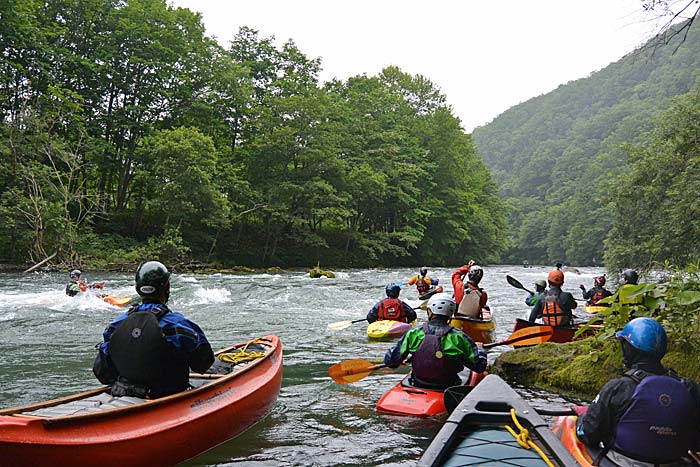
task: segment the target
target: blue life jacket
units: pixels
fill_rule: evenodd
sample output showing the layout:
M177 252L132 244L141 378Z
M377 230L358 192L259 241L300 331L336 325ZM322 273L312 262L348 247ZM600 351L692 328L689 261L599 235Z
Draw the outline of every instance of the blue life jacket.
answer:
M429 333L429 323L424 323L421 328L425 335L423 340L414 354L411 362L413 375L419 385L423 383L444 388L451 386L460 384L458 374L462 367L460 363L444 354L441 338L452 330L452 326L439 326L434 334Z
M634 370L625 374L638 382L629 406L617 424L613 449L632 458L651 463L666 463L676 461L686 454L691 446L697 414L696 404L684 382L674 374L664 375L653 375L640 370Z

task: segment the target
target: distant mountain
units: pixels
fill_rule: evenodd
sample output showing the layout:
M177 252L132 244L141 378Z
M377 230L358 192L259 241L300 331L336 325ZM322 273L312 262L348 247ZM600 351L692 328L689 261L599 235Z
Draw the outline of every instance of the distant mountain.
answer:
M669 106L669 98L690 92L700 81L700 28L692 27L686 38L677 37L669 44L648 43L614 63L586 78L570 82L545 95L531 99L508 110L486 125L474 130L473 137L479 152L499 185L501 195L509 200L513 209L510 217L511 247L504 260L518 263L526 259L531 263L552 264L556 261L566 261L572 264L599 264L604 256L604 240L612 224L612 211L609 201L611 179L628 169L627 155L621 144L642 142L659 114Z

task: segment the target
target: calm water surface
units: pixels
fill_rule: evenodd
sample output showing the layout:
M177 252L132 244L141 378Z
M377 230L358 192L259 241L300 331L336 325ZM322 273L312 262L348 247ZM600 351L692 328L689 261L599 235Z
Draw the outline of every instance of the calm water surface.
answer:
M419 419L378 414L374 407L379 398L402 377L399 370L379 370L363 380L349 385L338 385L327 376L328 367L342 360L360 358L380 362L391 342L370 342L361 323L341 331L328 331L327 323L363 318L374 303L384 296L384 286L391 281L406 281L418 271L399 269L337 271L336 279L311 279L303 271L274 274L206 275L174 274L169 305L203 327L214 349L267 334L276 334L282 339L284 350L284 380L279 398L272 413L242 435L183 464L189 466L413 466L440 427L444 419ZM104 327L123 311L91 296L67 297L64 292L68 274L4 274L0 274L0 407L10 407L58 397L100 386L90 371ZM545 278L550 268L541 267L487 266L482 284L497 318L497 340L509 337L515 320L525 314L524 292L509 286L504 277L510 273L531 290L535 280ZM87 281L106 281L105 292L117 296L133 294L133 274L86 273ZM603 273L599 268L580 268L580 274L566 273L565 289L580 297L579 282L591 288L594 276ZM537 406L559 406L567 402L555 395L520 387L519 392ZM451 291L450 280L451 269L430 269L429 274ZM489 362L510 347L495 347L489 351ZM415 288L403 288L401 298L416 299Z

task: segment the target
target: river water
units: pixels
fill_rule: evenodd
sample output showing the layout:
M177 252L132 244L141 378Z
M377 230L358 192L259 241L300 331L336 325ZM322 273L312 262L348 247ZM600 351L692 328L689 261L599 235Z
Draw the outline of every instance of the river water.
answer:
M406 268L336 271L336 279L312 279L303 271L274 274L173 274L169 306L201 325L215 349L270 333L280 336L284 349L284 376L282 390L272 413L242 435L183 464L189 466L413 466L445 420L391 416L377 413L374 406L382 394L396 384L406 370L378 370L365 379L349 385L338 385L327 376L328 367L340 361L359 357L380 363L391 342L369 342L362 323L337 332L326 329L330 322L363 318L375 302L383 297L386 283L406 281L418 271ZM1 273L0 278L0 407L4 408L58 397L100 386L90 371L104 327L123 311L92 296L67 297L64 292L68 274L49 273L15 274ZM524 316L526 293L507 284L505 276L510 274L531 290L536 279L545 279L550 267L491 266L486 268L482 286L489 292L489 302L497 318L497 341L508 338L516 318ZM117 296L133 294L133 274L87 273L87 281L106 281L105 292ZM580 298L579 282L591 288L594 276L604 272L599 268L580 268L579 273L567 272L564 288ZM520 387L518 392L538 407L556 407L568 402L556 395ZM429 274L449 290L451 269L430 269ZM489 350L489 362L510 347L501 346ZM416 299L416 289L403 287L402 299ZM422 322L426 314L418 310Z

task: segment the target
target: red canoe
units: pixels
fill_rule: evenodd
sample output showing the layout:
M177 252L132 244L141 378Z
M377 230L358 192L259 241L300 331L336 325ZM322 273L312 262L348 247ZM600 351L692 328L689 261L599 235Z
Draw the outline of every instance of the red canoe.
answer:
M563 343L572 341L576 332L582 325L570 327L553 327L554 332L548 342ZM514 332L520 329L535 326L541 326L543 325L522 319L516 319L513 331ZM594 334L596 328L601 326L593 325L591 327L576 338L581 338L588 337Z
M384 394L377 404L376 408L378 411L398 415L403 415L421 417L425 417L445 414L447 410L444 403L444 391L421 388L412 384L412 379L410 374L403 378L400 382ZM486 375L486 373L477 373L466 369L460 374L466 386L473 387L481 381Z
M216 355L244 351L254 359L235 364L227 374L190 374L192 389L156 400L127 397L111 397L105 387L37 404L0 410L0 465L5 466L101 466L174 465L197 455L240 434L267 414L275 404L282 382L282 345L278 336L266 336L247 343L240 344L221 350Z

